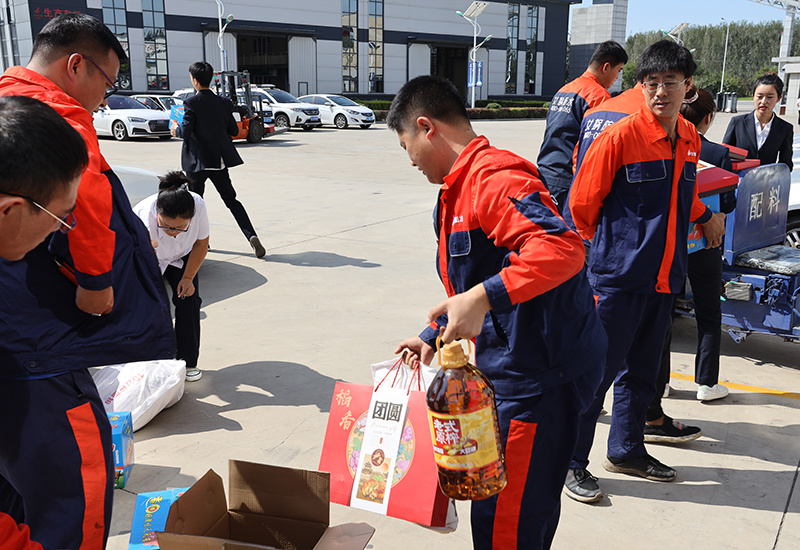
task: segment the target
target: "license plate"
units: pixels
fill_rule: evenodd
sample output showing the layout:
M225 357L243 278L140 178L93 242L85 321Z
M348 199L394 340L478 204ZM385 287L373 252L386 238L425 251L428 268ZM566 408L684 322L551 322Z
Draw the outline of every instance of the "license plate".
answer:
M313 116L308 119L312 122L317 122L321 119L319 117Z
M373 121L373 117L366 117L363 119L367 122L371 122Z

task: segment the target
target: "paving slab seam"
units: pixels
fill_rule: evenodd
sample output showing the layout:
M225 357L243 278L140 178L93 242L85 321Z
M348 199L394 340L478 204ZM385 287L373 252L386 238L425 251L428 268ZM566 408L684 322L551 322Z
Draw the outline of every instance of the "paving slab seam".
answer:
M787 498L784 510L781 516L781 520L778 527L774 544L773 545L772 550L777 550L778 544L780 542L780 538L785 519L788 513L794 491L797 485L798 475L800 472L800 460L799 460L795 470L794 477Z

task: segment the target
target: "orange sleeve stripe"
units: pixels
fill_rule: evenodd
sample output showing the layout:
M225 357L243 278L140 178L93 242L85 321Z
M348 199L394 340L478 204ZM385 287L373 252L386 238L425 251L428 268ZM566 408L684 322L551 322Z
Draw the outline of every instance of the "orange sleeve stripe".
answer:
M83 539L79 550L103 550L105 527L105 496L107 480L107 475L104 450L97 422L90 403L85 403L66 412L81 455L81 471L85 500L85 506L83 524Z
M518 548L518 529L523 496L530 467L537 424L511 420L505 451L505 461L508 480L506 487L499 493L495 512L492 547L499 549L509 549Z

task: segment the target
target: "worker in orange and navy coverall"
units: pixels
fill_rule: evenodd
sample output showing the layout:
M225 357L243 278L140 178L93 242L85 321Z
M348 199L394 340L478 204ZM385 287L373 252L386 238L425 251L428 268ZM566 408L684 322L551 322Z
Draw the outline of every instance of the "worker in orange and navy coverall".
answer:
M602 103L610 97L608 90L616 80L628 58L624 48L615 41L607 41L597 45L586 71L579 77L565 85L554 95L547 113L545 134L540 150L537 162L540 178L555 201L561 213L567 201L567 194L573 178L573 152L577 143L582 119L588 110Z
M607 390L614 382L614 405L604 469L660 481L675 480L676 471L647 454L642 435L647 407L655 393L661 353L675 293L679 291L686 275L688 222L700 223L711 246L717 246L724 232L724 214L714 214L698 199L694 181L701 142L695 128L678 114L696 67L689 51L672 41L660 41L645 50L637 68L637 77L644 90L644 103L638 111L603 130L587 151L573 182L569 205L574 224L581 236L592 242L588 263L588 277L597 298L597 307L609 340L605 375L591 407L583 415L577 448L570 468L586 469L596 422Z
M18 262L0 261L0 383L0 510L31 527L31 537L46 548L100 550L106 543L111 516L114 478L110 424L88 367L143 360L174 358L174 339L165 291L147 231L133 212L122 185L101 155L91 115L115 89L114 82L125 53L114 34L98 20L85 14L69 13L52 19L36 37L28 67L10 67L0 79L0 95L22 95L37 98L54 108L83 138L89 153L89 163L82 175L74 213L76 226L66 234L57 233ZM54 257L70 268L73 280L58 271Z
M408 363L432 361L435 341L442 327L442 342L475 337L476 366L493 383L509 482L497 496L471 502L472 545L479 550L494 548L536 550L550 547L559 520L562 483L575 446L580 415L593 398L603 370L606 341L583 268L584 248L578 235L568 229L539 178L535 165L512 153L491 147L486 137L475 135L458 91L448 80L432 76L419 76L404 85L394 99L387 121L411 160L440 191L434 219L439 243L436 266L449 298L429 312L430 326L418 336L406 339L396 348Z
M68 231L73 227L75 202L81 173L88 164L87 149L82 137L54 110L34 98L18 97L0 97L0 258L12 262L18 261L56 230ZM31 541L29 527L0 511L0 550L42 550L42 545ZM0 425L13 426L18 411L6 408L7 404L3 401L0 405ZM5 437L5 428L0 428L0 447L7 449L12 442ZM5 296L5 289L0 285L0 291Z

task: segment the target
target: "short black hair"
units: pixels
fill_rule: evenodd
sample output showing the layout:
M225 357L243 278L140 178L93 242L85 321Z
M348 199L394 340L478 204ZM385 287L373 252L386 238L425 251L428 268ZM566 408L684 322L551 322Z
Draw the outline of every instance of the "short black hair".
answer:
M693 76L697 67L692 55L686 48L671 40L661 40L649 46L644 50L636 70L636 80L642 82L647 76L658 73L679 72L686 78Z
M784 84L781 78L777 74L773 73L767 73L762 76L758 78L755 82L753 89L754 94L756 89L759 85L770 85L774 87L779 97L782 97L783 93Z
M189 70L190 75L203 87L209 87L214 74L213 67L208 62L202 61L191 63Z
M603 66L606 62L613 66L627 63L628 59L628 55L624 48L618 43L612 40L608 40L600 44L596 47L590 60L590 66Z
M163 176L159 177L159 191L156 202L156 210L159 214L172 218L192 219L195 213L195 201L189 190L192 186L192 182L183 172L177 171L172 171L167 173Z
M83 138L70 124L51 107L33 98L18 96L0 97L0 192L25 196L44 206L50 203L54 196L64 192L88 165L87 147Z
M31 59L41 59L46 62L52 62L60 57L74 53L79 53L94 58L98 61L105 59L110 51L114 51L121 63L128 60L127 54L117 38L106 25L94 17L80 13L67 13L54 18L44 26L35 39L31 55Z
M462 120L469 124L469 119L463 99L452 82L444 78L430 75L422 75L411 80L402 86L392 102L387 118L387 124L390 129L396 132L407 132L412 130L417 117L424 116L450 123L456 123Z

